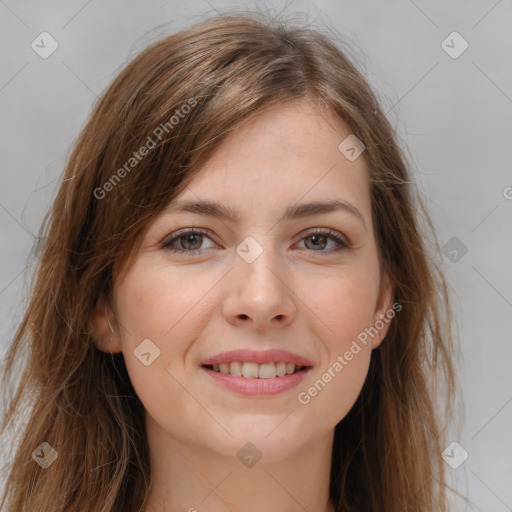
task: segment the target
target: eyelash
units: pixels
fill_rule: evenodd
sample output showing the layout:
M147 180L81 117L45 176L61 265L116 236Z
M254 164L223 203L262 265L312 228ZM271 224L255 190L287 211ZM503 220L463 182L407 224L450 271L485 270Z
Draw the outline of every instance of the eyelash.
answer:
M351 248L350 244L337 232L331 229L322 229L318 228L311 232L306 234L300 241L316 235L322 235L340 244L338 247L327 251L316 251L310 250L309 252L324 254L329 254L341 252ZM162 248L172 253L184 253L193 254L202 252L199 250L181 249L171 248L172 244L182 238L188 235L204 235L211 239L209 232L201 229L189 229L182 231L178 231L176 235L161 244Z

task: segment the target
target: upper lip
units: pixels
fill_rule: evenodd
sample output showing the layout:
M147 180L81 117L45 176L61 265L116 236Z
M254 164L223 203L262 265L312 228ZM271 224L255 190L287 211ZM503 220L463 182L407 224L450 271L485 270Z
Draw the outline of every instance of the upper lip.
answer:
M293 363L298 366L312 366L312 362L306 358L296 354L283 350L276 350L278 349L260 351L245 349L239 349L221 353L200 362L202 366L233 362L237 361L242 362L252 362L260 364L274 362L282 362Z

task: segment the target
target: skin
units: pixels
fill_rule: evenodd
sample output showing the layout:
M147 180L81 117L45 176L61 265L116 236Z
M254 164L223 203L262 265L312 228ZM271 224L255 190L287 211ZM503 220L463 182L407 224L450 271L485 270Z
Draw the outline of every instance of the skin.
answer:
M305 406L298 401L298 392L307 391L350 347L359 334L380 319L393 305L393 291L386 277L380 274L376 244L373 232L368 172L362 156L351 162L337 149L341 141L351 133L348 127L330 113L304 100L257 114L227 139L178 199L213 200L240 210L238 223L192 213L161 213L149 226L135 262L116 279L112 309L100 300L91 323L97 346L106 352L123 352L132 384L145 408L153 480L146 512L195 511L224 512L228 510L335 511L328 494L331 451L335 426L354 405L367 375L372 349L378 347L386 335L389 323L367 342L346 366ZM259 350L279 348L310 358L314 366L301 385L271 397L243 397L221 387L199 368L203 359L238 347ZM337 199L349 202L361 212L365 225L354 215L343 210L277 222L286 208L293 204ZM209 229L210 235L177 239L172 246L190 252L176 255L160 246L182 228ZM248 264L235 250L247 236L252 236L264 250L254 262ZM132 353L144 339L151 339L161 354L147 367ZM236 455L249 440L263 455L254 467L245 467ZM336 253L337 242L327 237L312 238L313 227L338 231L353 247Z

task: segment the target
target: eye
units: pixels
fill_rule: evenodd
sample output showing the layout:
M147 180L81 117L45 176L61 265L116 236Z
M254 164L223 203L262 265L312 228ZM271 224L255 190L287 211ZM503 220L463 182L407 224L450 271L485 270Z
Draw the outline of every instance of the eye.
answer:
M337 252L350 249L350 245L340 233L330 229L323 229L317 228L302 238L300 242L304 241L306 245L313 248L311 252L317 252L329 254L333 252ZM179 231L170 238L165 241L161 246L164 250L174 253L186 253L190 254L199 253L203 242L204 238L211 239L207 231L199 229L189 229L187 230ZM333 249L326 251L322 250L326 247L329 240L334 241L336 245ZM311 244L306 244L307 240L311 240ZM177 242L179 247L175 247Z
M184 253L197 252L202 243L204 237L209 238L206 231L197 229L192 230L186 230L179 232L177 232L175 236L165 242L161 247L171 252L180 253ZM180 241L180 248L175 248L173 247L177 241Z
M301 241L312 240L310 247L318 248L322 249L326 247L328 241L330 240L336 242L336 247L329 251L315 250L313 252L329 253L342 251L350 248L350 245L340 233L330 229L322 229L318 228L305 236Z

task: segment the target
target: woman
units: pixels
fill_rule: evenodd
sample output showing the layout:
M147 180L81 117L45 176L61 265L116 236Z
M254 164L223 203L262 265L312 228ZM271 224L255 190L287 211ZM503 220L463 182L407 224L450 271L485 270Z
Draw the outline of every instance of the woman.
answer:
M41 229L41 258L29 306L8 353L4 370L4 390L24 349L30 350L20 382L7 406L2 432L30 405L29 421L17 445L1 510L130 511L224 510L335 511L446 511L445 479L441 452L447 444L436 402L440 386L449 406L454 387L449 299L444 277L429 257L416 211L422 208L394 134L366 81L331 39L314 30L277 24L252 14L210 18L147 48L121 72L99 102L76 143L52 207Z

